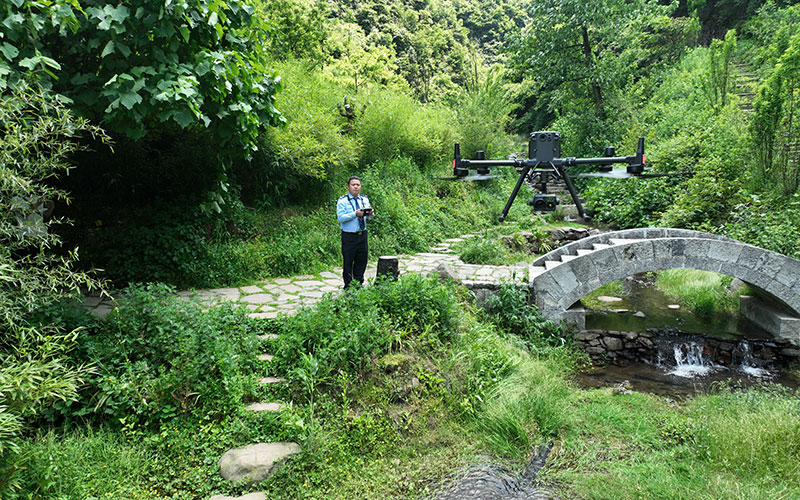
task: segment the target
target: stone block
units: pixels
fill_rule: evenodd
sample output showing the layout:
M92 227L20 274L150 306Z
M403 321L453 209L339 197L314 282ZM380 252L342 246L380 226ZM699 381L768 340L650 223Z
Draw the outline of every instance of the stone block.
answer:
M728 263L736 263L745 245L732 242L724 242L720 241L709 245L708 258L716 261Z
M262 443L250 445L242 448L235 448L228 451L219 459L220 474L224 479L234 481L246 480L250 483L261 481L268 477L277 463L292 455L300 452L300 446L295 443L287 442L276 442L272 443Z
M800 318L782 310L778 307L768 304L757 297L747 296L740 296L740 305L741 313L749 320L778 338L785 339L795 346L800 346Z

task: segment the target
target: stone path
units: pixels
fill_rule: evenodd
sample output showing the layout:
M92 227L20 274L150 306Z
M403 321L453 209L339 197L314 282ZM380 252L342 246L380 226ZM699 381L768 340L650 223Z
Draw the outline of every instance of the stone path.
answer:
M257 318L274 318L281 314L293 314L303 307L310 306L320 301L325 294L331 293L336 294L341 293L343 284L341 266L319 273L283 278L269 278L248 286L187 291L182 291L177 294L184 297L192 296L209 305L227 301L243 304L251 311L250 316ZM453 253L452 246L476 235L467 234L459 238L453 238L446 240L426 253L398 256L400 273L414 272L426 275L434 270L441 264L447 264L459 277L462 282L469 287L479 284L496 285L515 278L522 280L530 265L523 263L516 266L472 265L463 262ZM112 310L109 299L103 300L98 297L87 297L83 305L99 316L103 316ZM375 277L377 266L374 261L369 263L365 275L367 281Z
M224 302L232 302L243 305L251 311L249 315L254 318L271 319L283 314L289 315L318 302L327 294L338 294L342 292L342 271L340 267L319 273L285 278L270 278L248 286L187 291L177 293L182 297L193 297L210 306ZM503 282L515 279L526 280L529 263L511 266L470 265L462 262L452 249L453 245L476 236L470 234L446 240L426 253L398 256L400 274L412 272L428 275L444 263L467 287L482 289L495 287ZM237 481L246 478L254 483L268 476L276 465L288 457L299 452L301 448L295 443L256 443L229 450L219 460L220 473L224 478ZM85 297L83 304L96 315L104 316L112 310L112 303L109 298ZM248 405L245 410L257 412L280 412L286 407L283 401L259 401ZM219 495L214 496L209 500L265 500L264 492L255 492L236 498ZM260 384L284 384L288 380L278 377L264 377L259 379ZM375 277L378 264L374 261L368 265L365 277L368 282ZM259 360L265 363L271 363L272 355L265 352L259 355ZM273 340L274 336L264 335L261 340Z

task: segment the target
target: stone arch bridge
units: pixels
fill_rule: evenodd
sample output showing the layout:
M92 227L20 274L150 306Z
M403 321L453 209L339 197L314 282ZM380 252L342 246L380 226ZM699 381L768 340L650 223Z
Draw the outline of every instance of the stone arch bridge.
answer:
M544 316L550 319L575 321L581 329L585 325L579 301L586 294L607 283L638 273L664 269L681 268L704 270L729 275L742 280L758 292L766 301L753 298L742 300L742 311L750 319L777 337L785 338L800 346L800 261L725 237L697 231L662 228L642 228L605 233L582 239L556 249L537 259L530 268L529 284L532 289L535 303Z

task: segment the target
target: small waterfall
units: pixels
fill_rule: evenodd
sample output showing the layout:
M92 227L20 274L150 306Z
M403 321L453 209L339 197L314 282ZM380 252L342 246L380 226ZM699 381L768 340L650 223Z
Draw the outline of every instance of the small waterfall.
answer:
M753 356L750 344L746 341L742 341L738 346L742 356L742 361L739 370L747 375L760 378L772 376L772 374L766 369L756 366L757 362Z
M717 369L717 366L703 357L704 345L693 341L688 342L673 344L673 350L675 366L668 374L686 378L706 375Z

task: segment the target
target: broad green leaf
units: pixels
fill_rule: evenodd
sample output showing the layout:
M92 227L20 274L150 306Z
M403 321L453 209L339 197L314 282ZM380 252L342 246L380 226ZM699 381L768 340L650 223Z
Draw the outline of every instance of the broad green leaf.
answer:
M24 68L26 68L32 71L37 64L39 59L38 57L29 57L23 59L18 62L18 65Z
M5 41L0 48L0 52L2 52L5 57L10 61L11 61L19 54L19 50L13 45Z
M115 44L113 40L109 40L108 42L101 53L101 58L105 58L107 56L111 54L113 54L115 48Z
M186 110L180 110L173 113L173 118L181 127L185 129L195 121L195 117L190 111Z
M188 43L190 39L190 30L185 26L181 26L179 29L182 36L183 36L184 40L184 41Z
M49 67L54 69L59 70L61 69L61 65L56 61L53 59L49 57L44 56L40 56L45 65Z
M126 44L122 43L117 43L117 49L123 56L127 58L131 53L132 52L130 48Z
M121 95L119 99L122 105L129 110L133 108L133 106L142 102L142 98L138 93L134 92L128 92Z

